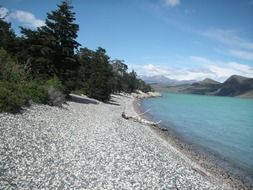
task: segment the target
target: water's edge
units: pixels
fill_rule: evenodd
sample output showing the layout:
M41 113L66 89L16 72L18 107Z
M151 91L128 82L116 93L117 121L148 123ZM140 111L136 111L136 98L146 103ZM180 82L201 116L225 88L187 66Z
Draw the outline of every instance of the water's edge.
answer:
M175 131L171 127L160 124L160 127L168 129L168 131L162 131L159 127L155 128L156 127L151 127L152 130L162 138L164 139L171 145L202 167L207 171L212 174L226 183L230 184L233 188L238 189L253 189L253 176L250 176L245 172L239 168L229 163L229 160L224 159L219 155L212 152L201 146L193 144L189 141L188 141ZM142 113L145 111L142 105L142 100L135 99L133 103L134 110L138 113ZM146 112L142 117L152 121L156 121L155 117Z

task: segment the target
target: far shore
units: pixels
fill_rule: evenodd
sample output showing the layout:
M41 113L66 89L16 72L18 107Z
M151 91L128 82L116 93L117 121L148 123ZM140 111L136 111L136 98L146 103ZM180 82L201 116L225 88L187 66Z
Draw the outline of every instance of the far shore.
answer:
M204 171L208 171L217 177L217 178L222 179L236 189L253 189L253 181L244 178L246 174L243 173L240 169L232 167L226 163L227 161L222 158L218 155L217 155L203 147L197 146L199 145L194 145L190 142L183 138L183 137L170 127L166 126L162 122L158 127L150 126L150 127L158 136L166 141L169 145L174 147L185 155L189 158L194 162L198 163ZM147 112L147 113L143 114L146 110L145 111L141 105L142 99L135 98L133 102L133 106L136 113L146 120L156 122L155 118ZM160 130L165 129L167 130Z

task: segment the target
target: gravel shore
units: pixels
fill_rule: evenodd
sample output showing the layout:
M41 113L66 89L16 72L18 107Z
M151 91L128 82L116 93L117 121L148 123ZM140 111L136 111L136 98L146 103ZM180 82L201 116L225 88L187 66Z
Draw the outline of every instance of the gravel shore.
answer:
M133 106L133 98L129 96L116 96L114 95L110 103L105 104L88 98L74 97L72 101L68 101L64 108L60 108L41 105L34 105L22 114L13 115L11 114L0 114L0 189L181 189L231 189L231 187L215 177L193 162L172 146L168 142L161 138L148 126L131 121L125 120L121 117L121 113L125 111L127 115L136 115Z

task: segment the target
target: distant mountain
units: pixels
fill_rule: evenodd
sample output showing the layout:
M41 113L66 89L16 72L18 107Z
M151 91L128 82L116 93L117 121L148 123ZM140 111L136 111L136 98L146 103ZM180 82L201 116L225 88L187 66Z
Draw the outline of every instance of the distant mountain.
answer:
M151 84L158 84L175 85L187 84L191 84L197 81L193 80L181 80L181 81L168 78L162 75L156 75L154 76L141 76L140 78L146 82L146 83Z
M209 78L207 78L203 80L195 83L192 83L196 85L196 84L199 85L216 85L221 83L219 82Z
M178 92L196 94L207 95L226 96L230 96L253 97L253 78L249 78L237 75L233 75L227 79L224 83L220 83L214 80L210 79L205 79L201 81L186 85L180 85L169 87L167 87L167 91L174 92Z
M227 79L217 91L215 94L217 95L224 96L240 96L244 94L250 92L248 91L253 91L253 78L248 78L241 76L237 75L233 75Z

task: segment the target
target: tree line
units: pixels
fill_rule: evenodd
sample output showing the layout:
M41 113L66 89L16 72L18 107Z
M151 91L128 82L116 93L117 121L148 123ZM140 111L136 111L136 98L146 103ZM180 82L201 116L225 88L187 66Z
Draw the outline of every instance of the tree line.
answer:
M57 105L62 103L63 97L72 92L81 94L85 94L89 97L97 99L105 102L109 100L112 93L117 93L124 92L131 93L138 89L147 92L153 89L142 80L138 79L135 71L128 72L128 66L121 60L111 60L107 54L105 49L99 47L94 51L87 48L82 48L80 44L76 40L79 29L79 25L75 23L75 14L72 7L68 1L62 1L57 7L57 9L48 13L44 25L33 30L28 28L20 27L21 31L21 36L17 36L11 27L11 23L9 23L5 20L6 15L0 15L0 111L16 112L24 105L28 105L32 102L43 103L47 103L51 105Z

